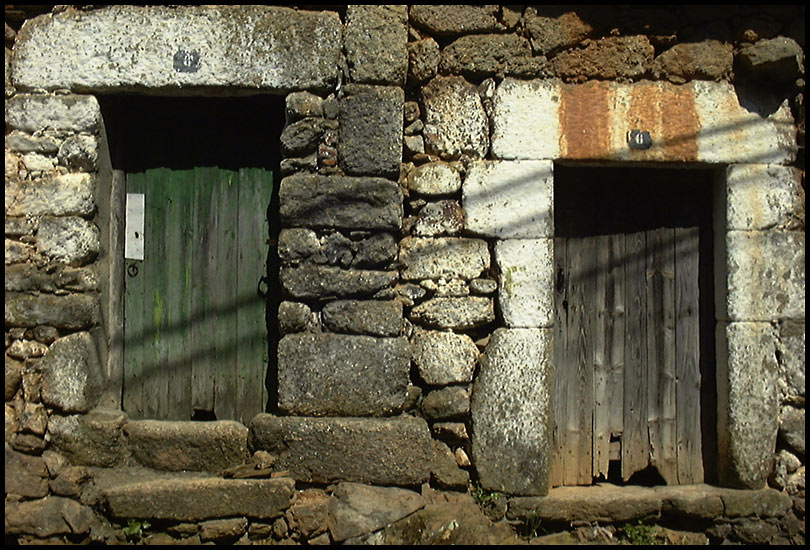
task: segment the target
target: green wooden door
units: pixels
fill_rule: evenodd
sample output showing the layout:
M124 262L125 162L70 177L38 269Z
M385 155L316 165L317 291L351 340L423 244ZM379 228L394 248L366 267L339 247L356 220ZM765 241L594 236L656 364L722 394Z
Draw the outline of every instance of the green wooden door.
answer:
M189 420L193 417L237 420L245 423L264 409L266 398L267 334L264 299L259 290L267 273L268 212L273 186L272 172L261 168L230 170L214 167L200 167L188 169L151 168L141 172L127 174L127 193L144 194L144 261L128 260L125 287L124 409L131 418Z

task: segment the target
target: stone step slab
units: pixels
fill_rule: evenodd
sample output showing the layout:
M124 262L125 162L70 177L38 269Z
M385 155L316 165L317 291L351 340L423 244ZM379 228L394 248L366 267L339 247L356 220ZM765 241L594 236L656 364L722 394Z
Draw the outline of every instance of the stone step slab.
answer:
M124 427L124 431L127 436L129 448L134 459L143 466L164 471L198 471L219 472L227 468L244 463L248 458L247 446L248 430L243 424L233 421L197 422L182 422L143 420L127 422Z
M336 481L345 481L386 486L415 486L428 481L433 460L431 438L427 424L423 419L407 416L392 418L341 418L281 417L262 413L254 418L250 425L252 449L265 450L279 457L275 467L279 470L287 470L296 481L311 483L330 483Z
M211 519L234 517L244 517L260 519L270 519L281 516L292 503L295 493L295 483L292 479L283 477L258 480L239 480L215 478L185 479L178 477L125 484L107 489L103 495L107 508L113 517L130 519L145 518L178 521L201 521Z

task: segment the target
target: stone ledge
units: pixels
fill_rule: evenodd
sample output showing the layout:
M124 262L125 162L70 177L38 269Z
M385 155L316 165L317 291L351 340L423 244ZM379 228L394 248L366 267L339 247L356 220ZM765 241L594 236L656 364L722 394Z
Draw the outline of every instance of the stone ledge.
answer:
M579 521L610 523L658 518L664 516L711 520L723 516L731 518L743 516L780 517L790 509L792 502L790 497L772 489L749 491L714 487L705 484L682 486L641 487L635 486L618 486L606 483L601 483L593 486L552 488L546 497L518 497L510 499L507 517L514 520L525 520L528 516L548 523Z
M215 478L191 478L175 476L168 478L163 478L124 484L111 487L103 491L103 498L112 516L119 518L149 518L179 521L193 521L242 516L251 518L270 519L280 516L292 503L295 492L295 482L289 478L282 478L255 480L238 480Z

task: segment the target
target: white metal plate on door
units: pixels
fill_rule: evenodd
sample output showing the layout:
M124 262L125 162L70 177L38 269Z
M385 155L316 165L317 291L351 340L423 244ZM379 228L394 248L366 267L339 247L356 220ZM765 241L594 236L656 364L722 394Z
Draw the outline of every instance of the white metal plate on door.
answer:
M144 260L144 228L145 194L127 194L126 203L125 234L125 249L124 251L125 259L136 260Z

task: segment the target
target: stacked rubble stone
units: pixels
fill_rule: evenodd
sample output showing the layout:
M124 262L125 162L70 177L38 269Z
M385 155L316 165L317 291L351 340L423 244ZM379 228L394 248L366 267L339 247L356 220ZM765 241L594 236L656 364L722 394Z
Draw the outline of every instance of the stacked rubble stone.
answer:
M130 17L170 35L178 25L191 33L207 28L196 10L210 10L219 39L239 42L254 29L291 39L279 45L257 41L243 64L210 61L220 72L181 75L117 70L113 61L94 73L36 59L37 22L6 31L5 253L6 369L6 533L22 542L60 541L117 543L145 539L152 543L304 542L471 543L514 542L511 530L468 512L470 480L510 495L537 495L547 491L553 313L553 161L558 155L579 161L588 144L565 143L542 118L564 96L639 86L718 89L733 82L746 109L798 129L798 144L804 145L804 14L778 8L594 8L582 9L482 6L349 6L339 13L262 7L180 8L111 7L86 12L62 6L52 17L64 24L95 16L126 40ZM159 92L237 88L284 94L287 122L281 137L279 276L283 297L278 309L277 400L247 426L230 421L195 424L128 419L106 385L104 295L109 268L106 200L99 195L102 118L94 92L150 89ZM721 482L754 491L640 496L628 507L577 517L551 496L508 499L508 521L542 520L562 527L569 521L631 522L672 517L698 526L712 542L804 542L804 160L776 143L767 158L728 166L724 236L729 291L717 316L729 367L724 380L733 404L721 416L729 450ZM725 148L715 157L697 158L679 148L668 161L728 163ZM281 70L250 56L279 46ZM774 104L746 104L746 88L775 95ZM756 134L744 134L735 146L756 151ZM53 47L68 47L69 32L56 31ZM149 43L141 58L160 57L159 44ZM751 281L784 281L753 293ZM734 410L735 403L752 403L756 410ZM505 499L492 518L505 518Z

